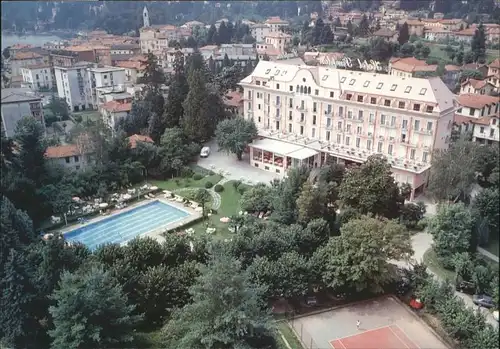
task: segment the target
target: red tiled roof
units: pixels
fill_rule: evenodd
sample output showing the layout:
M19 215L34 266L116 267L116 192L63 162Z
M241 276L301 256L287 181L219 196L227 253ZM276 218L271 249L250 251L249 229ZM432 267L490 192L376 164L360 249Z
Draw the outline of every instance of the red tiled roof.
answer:
M463 86L467 85L469 82L473 88L476 89L480 89L486 86L487 82L486 80L480 80L469 78L469 79L463 82L462 85Z
M146 66L142 61L133 61L127 60L129 61L121 61L117 62L116 66L119 67L130 69L143 70L147 67Z
M106 110L112 113L117 112L123 112L130 111L131 109L131 103L120 103L116 101L110 101L101 105L101 108Z
M462 36L474 36L476 29L477 28L470 28L466 29L456 32L455 35Z
M498 58L496 59L488 65L489 68L493 68L500 69L500 59Z
M29 52L15 52L15 53L12 58L13 60L17 60L30 59L42 58L43 57L39 54L34 52L27 51Z
M142 135L136 134L135 134L129 137L128 138L131 150L132 149L136 148L138 142L154 143L154 142L150 137Z
M242 94L236 91L232 91L232 92L227 93L224 99L224 104L231 107L239 107L243 102L242 98Z
M45 154L46 158L63 158L71 156L76 156L81 154L81 153L78 149L77 145L71 144L68 145L54 146L52 146L47 148Z
M409 57L405 58L393 58L390 62L393 69L399 70L407 72L428 71L434 71L437 69L437 65L428 65L425 61L416 59L415 57Z
M487 105L495 104L500 102L498 97L495 97L486 95L472 94L469 93L467 94L458 95L457 102L462 106L473 108L480 109Z

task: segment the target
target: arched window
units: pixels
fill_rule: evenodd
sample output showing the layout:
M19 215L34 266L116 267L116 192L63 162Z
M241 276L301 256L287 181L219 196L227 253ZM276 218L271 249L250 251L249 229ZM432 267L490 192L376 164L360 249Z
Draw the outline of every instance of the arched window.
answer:
M310 94L311 94L311 87L308 87L307 89L307 93Z
M303 86L300 86L300 93L304 93Z

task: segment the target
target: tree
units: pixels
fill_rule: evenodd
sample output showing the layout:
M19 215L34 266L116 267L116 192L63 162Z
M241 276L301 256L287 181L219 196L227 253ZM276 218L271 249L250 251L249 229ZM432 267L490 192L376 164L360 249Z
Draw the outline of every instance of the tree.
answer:
M403 45L408 42L410 38L409 29L407 22L405 22L401 27L399 30L398 41L400 45Z
M40 324L33 315L36 306L34 301L36 296L36 289L33 283L32 275L29 271L27 261L23 253L13 249L10 249L0 280L0 309L0 343L3 343L14 348L28 348L37 347L37 332L40 331Z
M298 217L298 221L306 224L313 219L325 217L328 213L327 208L326 196L327 192L324 190L324 186L314 185L307 181L303 185L300 195L297 199Z
M242 155L246 147L257 135L257 129L253 120L247 120L237 117L230 119L224 120L218 123L215 133L216 138L219 149L229 153L235 154L238 160L242 161Z
M214 24L212 24L209 29L206 36L207 44L214 44L217 36L217 30Z
M449 205L439 205L436 215L429 219L427 227L427 231L432 235L434 240L433 249L439 260L445 268L453 269L453 257L456 253L467 252L472 250L471 242L472 236L472 230L474 222L473 218L469 210L461 203Z
M258 183L257 185L251 187L242 194L240 201L240 206L242 210L248 212L252 213L257 212L266 212L270 211L271 207L271 195L272 189L267 185L262 183Z
M420 221L423 219L426 212L426 208L424 202L418 202L416 203L408 203L403 206L401 210L400 223L404 225L409 229L415 229Z
M348 20L347 25L346 23L347 33L352 37L354 34L354 26L352 22L350 21L352 20Z
M69 116L69 108L67 104L65 99L59 98L54 94L52 94L48 107L51 111L54 116L59 118L62 120L67 120Z
M476 176L475 171L476 154L478 153L478 147L477 143L469 141L464 137L460 137L456 142L452 143L448 149L435 151L431 161L431 171L429 179L428 190L431 195L437 200L455 200L459 197L469 195L472 185L475 181Z
M287 178L273 185L273 196L272 205L273 211L270 219L282 224L290 224L295 223L298 215L297 208L297 199L303 184L307 181L310 173L308 169L304 167L294 168L289 170Z
M475 197L472 203L472 211L476 217L480 217L486 219L489 226L489 231L496 234L496 240L498 240L498 236L500 215L500 197L498 188L485 188L480 191ZM485 240L488 240L492 237L487 237L490 238Z
M200 204L202 208L202 216L205 217L206 215L206 204L211 201L211 196L209 192L205 189L203 188L199 188L196 193L194 200Z
M180 126L180 121L184 114L183 103L189 91L188 81L187 83L183 54L179 52L174 59L174 73L171 82L165 106L164 117L166 129Z
M486 36L484 27L481 22L475 31L475 32L473 37L471 41L471 50L473 57L474 62L484 63L486 58Z
M198 145L194 143L190 143L180 128L172 128L170 129L166 129L160 140L160 146L158 156L160 161L159 168L163 173L164 175L173 174L178 174L180 168L173 166L175 164L179 164L183 165L190 161L199 151L200 149Z
M348 169L339 188L339 197L343 204L358 209L362 214L371 213L389 218L395 218L399 216L401 208L404 202L404 197L401 195L400 190L392 175L391 167L384 156L374 155L368 158L366 162L359 166Z
M326 245L318 250L313 258L319 258L322 262L317 264L322 266L322 276L324 284L338 291L351 292L369 291L379 293L383 291L383 287L394 279L395 273L392 266L387 260L408 260L413 253L408 233L406 229L396 222L383 219L378 219L365 216L352 220L341 227L341 236L332 237Z
M200 275L189 291L193 299L192 303L188 304L181 310L175 311L171 319L162 330L164 341L164 346L169 348L188 349L247 348L264 348L272 342L271 338L273 334L271 319L269 313L265 308L264 298L265 288L252 284L250 272L242 269L240 262L226 255L218 253L213 255L207 266L199 266Z
M358 29L360 36L365 37L368 35L369 35L370 31L368 19L366 15L364 14L358 26Z
M143 75L140 80L140 82L146 84L150 89L157 90L161 84L165 83L165 77L158 64L156 56L150 52L147 56L146 67Z
M54 339L52 345L54 349L105 347L116 347L132 341L135 324L140 320L140 316L130 315L135 307L127 304L127 297L115 278L98 266L92 266L77 273L64 272L61 277L59 288L54 291L52 298L56 303L49 309L54 321L54 329L49 331L50 336Z
M134 100L132 103L131 111L124 119L120 119L119 125L129 136L135 134L141 134L145 133L144 130L148 129L148 125L150 114L150 108L147 102Z
M230 67L231 65L231 61L230 61L228 56L226 52L223 58L222 66L223 68L226 67Z
M194 70L189 77L189 92L183 104L184 113L183 118L181 123L185 133L188 138L195 141L202 142L210 138L213 134L214 127L211 116L208 112L207 108L208 95L205 84L205 81L200 70Z

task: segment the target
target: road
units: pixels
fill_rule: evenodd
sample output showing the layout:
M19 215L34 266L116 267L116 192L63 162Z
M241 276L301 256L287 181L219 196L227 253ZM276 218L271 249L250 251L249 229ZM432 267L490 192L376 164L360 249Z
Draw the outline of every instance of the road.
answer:
M425 232L415 234L412 238L412 244L414 251L414 259L418 262L422 262L424 253L431 247L433 241L432 237L429 233ZM462 299L463 299L466 305L473 309L477 309L477 306L472 302L472 297L466 294L456 291L455 294ZM498 322L493 318L492 313L487 310L482 308L481 310L486 317L488 323L492 324L496 328L498 328ZM409 267L409 264L405 262L396 262L397 265ZM435 278L439 278L436 274L432 273L432 271L428 269L428 273L429 272L434 275Z

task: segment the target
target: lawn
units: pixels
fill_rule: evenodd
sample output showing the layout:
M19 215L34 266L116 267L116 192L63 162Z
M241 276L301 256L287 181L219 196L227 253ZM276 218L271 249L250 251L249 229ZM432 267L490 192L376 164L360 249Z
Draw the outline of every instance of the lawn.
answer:
M205 184L210 181L214 186L218 182L223 178L220 174L213 174L204 177L199 180L195 180L192 178L175 178L164 181L158 180L150 180L149 183L162 189L172 191L183 188L205 188Z
M288 343L291 349L301 349L305 348L303 346L298 339L286 322L282 321L278 322L277 321L278 336L277 336L279 347L281 349L288 349L288 348L284 342L279 334L280 333L283 335Z
M450 270L444 269L440 264L435 253L431 247L423 254L423 262L429 269L431 271L443 280L448 280L453 281L455 278L455 272Z
M101 114L97 111L93 110L89 111L75 112L72 113L72 117L77 120L81 117L81 120L84 121L88 121L88 120L92 121L96 121L101 118L102 118Z

